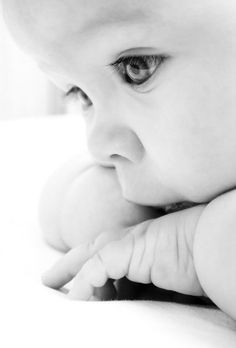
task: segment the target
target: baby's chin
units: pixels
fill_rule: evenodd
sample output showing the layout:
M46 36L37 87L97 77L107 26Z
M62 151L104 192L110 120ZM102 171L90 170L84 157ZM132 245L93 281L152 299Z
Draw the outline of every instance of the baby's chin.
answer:
M174 203L170 203L164 204L165 203L159 204L151 204L147 202L141 201L136 201L132 200L132 201L127 199L129 202L137 204L144 206L149 206L158 209L164 210L165 213L170 213L182 210L193 207L197 205L199 205L199 203L191 202L187 201L183 201Z
M132 203L144 206L148 206L156 208L164 208L168 205L176 204L178 202L182 202L187 200L183 197L171 192L170 190L165 189L162 187L156 187L154 188L147 184L141 185L142 184L136 185L129 185L125 183L120 182L122 194L123 198L128 201Z
M173 194L162 194L156 195L148 194L148 192L144 190L138 190L134 193L128 190L122 190L123 196L126 200L132 203L144 206L147 206L155 208L164 210L167 213L169 213L189 208L201 204L192 201L186 200L184 197Z

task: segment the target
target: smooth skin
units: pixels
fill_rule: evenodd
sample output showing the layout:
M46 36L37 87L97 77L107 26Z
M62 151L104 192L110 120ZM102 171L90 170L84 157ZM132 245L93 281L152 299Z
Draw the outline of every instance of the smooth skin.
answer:
M89 149L94 158L99 164L115 167L124 197L139 204L157 206L182 201L206 203L222 193L236 187L236 161L235 157L236 141L236 124L235 120L236 104L236 42L235 1L222 1L203 0L197 1L181 0L177 3L170 0L127 1L113 0L63 0L59 3L54 0L9 0L3 2L5 17L9 27L17 42L35 58L39 65L65 93L73 86L79 86L89 99L88 104L83 96L78 97L78 105L82 98L84 119L87 127L87 136ZM117 58L128 55L161 54L169 57L159 67L154 75L142 86L131 86L123 81L118 73L110 66Z
M115 168L123 197L137 204L158 207L177 202L187 201L206 205L196 231L196 248L194 242L193 251L197 274L206 294L218 305L229 314L236 318L235 302L236 281L229 265L236 265L236 253L228 251L228 245L235 246L235 218L233 212L235 206L236 168L236 38L236 6L234 1L210 0L191 1L181 0L177 3L169 0L137 2L124 0L66 0L58 2L54 0L21 0L4 0L3 4L6 21L17 42L37 60L39 65L65 93L73 86L78 86L82 90L78 103L82 100L84 120L87 126L88 147L97 164ZM111 64L118 59L130 55L161 55L165 58L150 79L142 85L132 86L123 80ZM217 272L210 272L207 266L209 254L215 255L219 249L227 262L217 257L212 261ZM225 292L220 294L219 289L225 281L225 276L231 276L232 282L226 282ZM211 244L204 248L206 234L210 236ZM175 251L176 256L180 249L176 247ZM178 230L179 218L176 222Z
M119 231L149 219L158 217L164 214L164 211L135 204L124 199L118 181L115 168L105 168L95 163L88 155L74 157L68 161L54 172L49 178L46 183L41 194L39 205L39 221L46 241L52 246L57 249L65 252L81 244L92 242L101 234L107 231L116 238Z

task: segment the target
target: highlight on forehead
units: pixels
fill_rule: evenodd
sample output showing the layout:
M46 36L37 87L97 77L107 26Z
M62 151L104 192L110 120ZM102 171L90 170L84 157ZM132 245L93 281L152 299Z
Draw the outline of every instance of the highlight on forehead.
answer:
M49 36L52 34L53 28L60 30L67 29L73 32L86 30L92 27L100 26L104 23L124 23L131 22L134 20L143 20L145 16L145 7L140 1L134 2L130 0L47 0L3 0L6 9L14 15L20 22L26 21L32 30L37 27L47 30Z
M45 31L50 36L54 28L59 28L60 25L62 27L66 24L68 24L68 16L71 9L70 3L76 0L59 0L61 1L53 0L20 0L22 1L14 0L3 0L3 8L6 16L9 21L7 21L17 24L19 29L24 28L29 32L30 31L34 32L37 31L42 35ZM75 12L74 8L71 12L71 16ZM64 17L67 21L67 23L63 23Z
M147 18L148 20L148 16L140 9L135 10L129 13L122 11L108 11L101 13L101 16L98 16L92 19L83 25L80 29L81 33L84 33L90 31L96 30L108 24L122 25L135 23L136 22L143 22L143 24Z
M110 26L117 26L121 27L134 24L143 25L149 21L150 23L150 12L147 6L157 2L157 0L136 1L130 0L19 0L1 0L3 1L8 24L13 35L20 46L30 53L33 52L34 57L46 50L50 56L50 50L57 47L61 47L62 43L74 40L78 42L81 40L89 40L89 36L98 34L100 30L105 29L110 30Z

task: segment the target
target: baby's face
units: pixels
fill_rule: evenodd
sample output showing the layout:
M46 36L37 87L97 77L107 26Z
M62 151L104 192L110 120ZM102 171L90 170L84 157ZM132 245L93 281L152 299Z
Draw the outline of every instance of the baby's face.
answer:
M5 9L6 19L13 34L20 44L36 58L40 66L66 94L73 87L72 91L78 92L78 105L82 105L83 117L87 127L88 146L95 159L102 164L115 167L118 175L124 197L135 202L148 205L161 205L181 201L207 202L219 194L236 186L236 5L234 0L197 0L150 0L142 1L120 0L10 0L5 0Z

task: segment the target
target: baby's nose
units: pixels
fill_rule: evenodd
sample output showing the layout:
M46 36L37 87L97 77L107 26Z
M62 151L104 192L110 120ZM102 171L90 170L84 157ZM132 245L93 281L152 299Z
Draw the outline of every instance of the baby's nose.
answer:
M144 153L144 148L141 141L135 132L131 129L123 124L119 124L118 122L111 122L113 121L108 119L102 120L98 120L98 117L90 126L87 130L87 136L88 148L92 155L96 160L102 164L106 163L107 165L112 164L120 158L118 157L122 157L132 162L136 163L140 162L143 157Z

